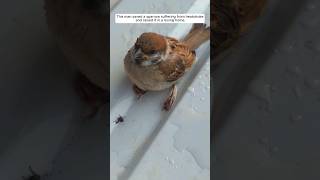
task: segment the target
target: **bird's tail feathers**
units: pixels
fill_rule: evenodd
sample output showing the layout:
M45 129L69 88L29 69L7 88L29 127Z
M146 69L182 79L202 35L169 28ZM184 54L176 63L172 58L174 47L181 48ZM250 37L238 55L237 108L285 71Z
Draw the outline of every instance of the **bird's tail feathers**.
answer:
M198 23L194 23L192 27L188 34L183 38L182 42L183 42L188 45L191 50L194 50L198 48L199 46L205 42L210 39L210 27L206 27L206 24Z

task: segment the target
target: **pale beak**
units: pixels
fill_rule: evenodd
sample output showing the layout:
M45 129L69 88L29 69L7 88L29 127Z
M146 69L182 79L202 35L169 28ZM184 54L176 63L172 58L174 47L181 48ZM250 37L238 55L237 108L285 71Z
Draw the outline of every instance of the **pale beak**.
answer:
M148 59L148 57L141 52L141 49L140 49L136 50L136 51L134 55L135 62L138 64L140 64L144 61Z

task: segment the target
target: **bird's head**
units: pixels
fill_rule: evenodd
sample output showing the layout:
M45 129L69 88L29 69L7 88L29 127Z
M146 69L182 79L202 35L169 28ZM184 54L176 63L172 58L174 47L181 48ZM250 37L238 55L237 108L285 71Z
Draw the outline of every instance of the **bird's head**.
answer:
M161 35L154 33L143 33L136 41L135 45L134 46L132 54L134 59L134 62L139 65L144 66L148 66L157 64L163 60L166 54L167 44L167 42L165 38Z

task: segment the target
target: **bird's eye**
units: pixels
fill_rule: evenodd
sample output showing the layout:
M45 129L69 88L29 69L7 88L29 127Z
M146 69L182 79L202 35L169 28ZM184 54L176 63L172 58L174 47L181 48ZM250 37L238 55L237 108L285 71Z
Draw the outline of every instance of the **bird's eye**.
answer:
M157 52L155 50L151 50L150 53L151 54L155 54Z

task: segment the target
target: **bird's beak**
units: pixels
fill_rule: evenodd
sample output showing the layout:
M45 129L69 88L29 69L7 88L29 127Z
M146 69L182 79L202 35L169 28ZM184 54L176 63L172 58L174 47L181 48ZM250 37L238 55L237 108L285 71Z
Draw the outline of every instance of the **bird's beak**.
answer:
M142 53L140 49L136 50L136 51L134 55L135 62L138 64L140 64L144 61L148 59L148 57Z

